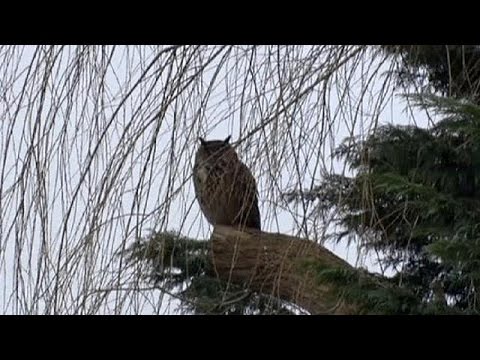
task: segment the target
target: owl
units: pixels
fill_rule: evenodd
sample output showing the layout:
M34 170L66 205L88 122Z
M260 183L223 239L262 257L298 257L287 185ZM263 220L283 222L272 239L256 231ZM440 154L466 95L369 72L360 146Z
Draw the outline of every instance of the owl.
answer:
M230 136L223 140L214 140L206 141L199 137L200 145L196 154L193 172L193 179L196 197L203 213L212 226L218 225L237 226L261 230L261 220L258 205L256 181L249 169L239 158L236 152L229 142Z

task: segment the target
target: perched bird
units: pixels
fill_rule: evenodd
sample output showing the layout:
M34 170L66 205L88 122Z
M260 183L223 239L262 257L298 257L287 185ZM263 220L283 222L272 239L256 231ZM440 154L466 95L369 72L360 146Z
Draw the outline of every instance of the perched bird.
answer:
M211 225L220 225L235 226L261 229L261 222L258 203L256 182L250 170L239 158L236 152L229 142L231 135L224 140L213 140L207 141L199 137L200 145L196 154L193 172L193 179L196 196L203 213Z

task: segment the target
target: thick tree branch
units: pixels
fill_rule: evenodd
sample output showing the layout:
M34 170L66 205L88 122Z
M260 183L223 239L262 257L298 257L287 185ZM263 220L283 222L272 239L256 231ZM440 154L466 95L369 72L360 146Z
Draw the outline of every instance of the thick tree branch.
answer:
M296 304L313 314L353 314L357 312L357 306L347 301L343 298L340 290L335 284L319 281L318 274L311 265L315 263L315 268L348 269L353 269L349 264L318 244L303 239L281 234L263 232L252 230L240 231L232 227L216 226L211 236L212 246L212 258L215 271L221 279L237 284L246 284L251 290L269 294Z

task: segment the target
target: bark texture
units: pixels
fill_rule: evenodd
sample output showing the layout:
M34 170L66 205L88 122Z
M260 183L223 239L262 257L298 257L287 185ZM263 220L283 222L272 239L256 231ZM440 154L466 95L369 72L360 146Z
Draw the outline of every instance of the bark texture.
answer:
M349 264L322 246L311 241L278 233L269 233L251 229L240 231L232 227L222 226L216 226L212 234L212 258L215 271L220 278L236 284L246 284L250 290L272 295L296 304L313 314L356 314L356 308L354 304L346 303L338 289L332 284L321 283L311 265L319 266L327 268L353 268Z

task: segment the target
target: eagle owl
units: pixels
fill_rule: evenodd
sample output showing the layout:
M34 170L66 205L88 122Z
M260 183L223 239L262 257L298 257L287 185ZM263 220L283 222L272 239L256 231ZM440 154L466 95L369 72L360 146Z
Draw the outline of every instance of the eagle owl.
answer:
M256 182L248 167L239 159L236 152L229 142L230 136L223 140L216 140L206 141L199 137L200 145L196 154L193 172L193 179L196 196L203 214L212 225L216 224L261 229L261 223L258 205Z

